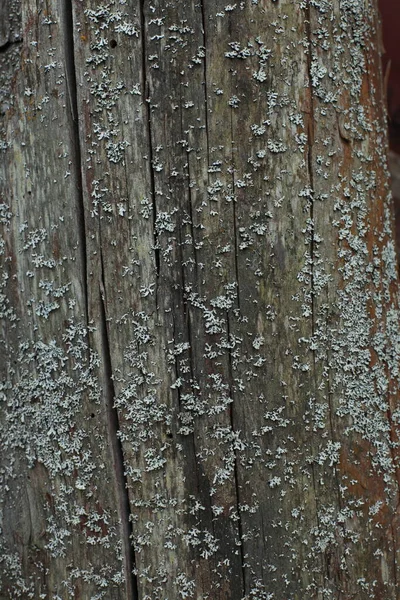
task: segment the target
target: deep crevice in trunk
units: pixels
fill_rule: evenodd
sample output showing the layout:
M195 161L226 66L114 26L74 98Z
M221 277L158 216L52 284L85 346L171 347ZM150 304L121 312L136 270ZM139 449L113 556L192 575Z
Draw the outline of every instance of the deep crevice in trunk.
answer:
M21 44L22 44L23 40L22 39L19 39L15 40L9 40L2 45L0 47L0 54L5 53L10 49L15 46Z
M245 563L246 563L243 545L243 527L240 508L240 494L238 460L237 451L233 448L234 456L234 479L236 502L236 507L238 519L237 523L238 525L238 533L240 540L240 552L242 575L242 593L244 597L246 593L246 576ZM231 349L228 349L228 356L229 382L229 391L232 402L229 408L229 416L232 435L235 431L235 423L233 405L234 398L233 389L233 367L232 362ZM228 341L230 338L230 332L229 315L226 316Z
M114 404L115 394L112 372L111 350L107 327L106 304L104 281L104 271L103 256L100 249L101 274L99 294L100 312L99 324L101 348L101 359L104 375L104 386L103 390L107 419L107 425L114 467L114 472L121 524L127 600L139 600L138 583L136 573L136 563L132 537L133 531L132 526L129 497L122 444L118 436L120 429L118 411Z
M309 248L310 256L310 291L311 313L311 334L313 338L316 330L316 320L314 290L315 286L314 275L314 249L315 245L314 232L315 223L314 222L314 203L315 197L313 165L314 125L315 114L314 109L313 87L312 78L312 42L311 19L311 11L309 3L305 10L305 28L307 43L307 65L309 84L309 111L307 125L307 167L310 189L310 195L308 199L310 206L309 212L310 216L310 244ZM312 463L311 468L312 482L315 501L316 518L318 529L321 527L320 521L317 483L317 477L315 471L315 465ZM315 350L312 352L313 374L313 381L316 393L318 387L316 368ZM321 556L321 573L327 568L326 561ZM333 409L330 396L328 400L329 406L329 417L331 420Z
M143 101L145 108L149 155L148 158L149 162L150 184L152 197L153 217L154 246L156 273L156 307L158 306L157 281L160 274L160 253L158 236L156 227L157 215L156 194L155 189L154 166L153 167L154 155L152 141L151 110L149 94L150 90L147 75L147 62L146 39L145 33L146 27L146 23L144 5L144 0L140 0L140 22L142 53L142 74L143 96Z
M64 41L63 45L64 51L65 73L67 92L67 98L68 116L73 153L71 160L75 179L76 191L76 207L78 215L79 231L79 248L80 256L83 272L83 287L86 315L86 323L89 319L88 298L88 285L85 210L84 206L82 174L81 168L82 164L81 155L81 144L79 127L76 72L74 49L73 20L72 0L62 0L62 6L60 24L62 30Z
M305 26L308 44L307 51L308 49L307 60L308 64L309 86L310 101L309 112L307 127L307 166L311 191L309 199L310 207L310 215L311 227L310 234L311 240L310 240L311 284L310 295L311 293L311 304L312 334L314 337L315 331L315 322L316 318L315 313L314 286L314 247L315 243L314 236L314 202L315 198L313 166L312 161L313 155L314 133L314 106L312 76L311 70L312 64L311 18L311 13L310 6L307 5L305 16L306 16ZM315 360L314 362L314 372L315 370Z
M101 346L101 357L104 376L104 386L103 390L105 401L108 433L113 461L116 490L119 506L119 515L121 523L126 593L127 600L139 600L137 579L134 573L135 569L135 557L131 539L132 535L132 527L127 482L124 470L124 459L122 445L118 437L119 425L118 411L114 406L115 392L112 377L111 353L107 329L105 300L103 256L100 248L101 268L101 274L99 296L99 327ZM64 40L64 53L67 94L67 108L73 152L71 159L74 171L76 190L76 206L78 214L79 228L79 243L80 255L83 272L83 290L85 298L86 321L89 321L88 267L87 259L85 211L83 193L81 145L79 126L78 100L74 48L74 34L73 12L71 0L63 0L60 23Z
M206 16L204 0L200 0L200 6L202 22L203 37L204 57L203 65L204 81L205 110L205 128L206 132L207 154L207 170L210 165L209 133L208 116L208 98L207 87L208 89L207 80L207 41L206 20Z

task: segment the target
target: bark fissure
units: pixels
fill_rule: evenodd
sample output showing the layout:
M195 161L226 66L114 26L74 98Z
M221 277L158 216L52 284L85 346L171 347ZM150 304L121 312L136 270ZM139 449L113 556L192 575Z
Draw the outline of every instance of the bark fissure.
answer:
M237 232L235 198L235 171L233 109L231 107L230 118L230 151L231 165L232 205L232 221L234 244L233 270L236 278L237 305L240 310L240 296L238 254ZM234 459L234 470L233 474L236 503L238 535L239 534L241 570L242 596L246 595L246 579L245 556L243 544L243 525L240 507L240 495L238 459L238 451L233 447ZM229 408L229 416L230 426L233 436L235 433L235 428L233 371L232 354L230 348L228 351L228 372L229 390L231 401ZM226 316L228 342L230 342L231 338L231 326L229 312ZM232 36L231 24L229 21L229 32ZM232 78L233 90L235 88Z
M191 188L191 176L189 160L188 158L187 163L188 189L188 204L190 223L190 232L192 240L193 255L194 263L193 267L197 274L197 263L198 265L197 254L195 233L194 217L193 208L192 204L193 204ZM183 287L183 291L185 294L185 290Z
M237 232L235 197L235 170L233 130L233 116L231 110L231 124L230 122L231 143L232 179L232 218L234 245L234 269L237 287L237 304L240 311L240 295L239 276L238 255ZM244 596L246 591L245 578L245 562L243 544L243 527L240 508L240 494L238 474L238 459L237 452L234 448L234 478L236 502L236 507L238 518L238 530L240 541L240 549L242 573L242 591ZM233 370L231 350L228 351L229 371L229 380L230 394L232 402L229 408L229 415L232 434L235 432L234 413L233 374ZM229 314L226 315L228 340L230 340L231 333L230 320Z
M144 6L144 0L140 0L140 9L139 7L140 17L141 43L142 52L141 56L142 60L142 77L143 101L145 109L146 121L146 127L148 142L148 156L151 196L152 194L153 222L154 248L154 256L156 271L156 286L155 290L156 308L158 307L158 287L157 282L160 275L160 254L159 241L157 231L157 209L155 183L154 168L153 162L154 158L151 118L150 93L150 86L147 74L147 59L146 36L146 20Z
M314 124L315 115L314 104L312 74L312 44L311 21L311 14L310 5L307 4L305 15L305 26L307 41L307 66L309 86L309 108L307 128L307 166L310 188L309 202L310 208L310 244L309 248L310 256L310 270L311 334L314 339L316 330L315 289L315 280L314 265L315 255L314 251L315 241L314 205L315 197L313 165ZM312 479L315 502L317 527L319 531L321 525L320 521L318 505L318 499L319 495L316 482L315 466L312 463ZM313 375L314 388L316 394L318 387L315 351L312 351ZM331 399L330 396L328 400L329 406L329 418L332 419L332 412ZM321 563L322 572L324 569L324 561L321 556ZM322 600L326 597L324 590L322 593Z
M315 242L314 235L314 202L315 198L314 181L313 166L312 162L313 156L314 132L314 120L315 116L314 105L312 75L311 71L312 61L311 17L310 6L307 4L306 13L306 18L305 25L308 44L307 51L308 74L309 82L309 110L307 130L307 164L310 186L311 189L309 198L310 208L310 219L311 223L310 232L310 256L311 282L310 286L311 300L311 312L312 334L314 337L315 331L315 322L314 273L314 246ZM314 359L314 374L315 372L315 354L313 354Z
M315 300L314 260L315 260L314 250L315 238L314 229L315 225L314 220L314 202L315 198L313 166L314 122L315 115L314 112L314 102L312 84L312 76L311 72L312 54L311 25L311 21L310 6L308 5L306 9L306 19L305 23L308 45L307 63L308 65L309 91L309 111L307 129L307 165L310 188L309 204L310 206L310 220L311 224L310 231L310 244L309 248L310 256L310 273L311 329L312 336L314 337L316 329ZM312 353L314 384L316 392L318 387L318 383L316 379L316 365L315 350ZM331 406L330 408L330 418L331 416Z
M188 263L190 268L194 268L197 275L197 265L198 265L194 226L193 199L191 189L191 181L190 160L189 153L187 153L184 168L186 167L188 185L187 190L187 200L188 214L190 221L190 233L192 240L191 248L193 256L194 264L192 264L190 260L186 261L183 250L186 247L182 239L182 230L180 227L178 232L179 240L179 251L181 286L182 314L185 325L186 340L189 345L188 349L191 385L196 385L194 353L190 312L190 307L186 297L186 286L185 267ZM196 459L197 454L196 435L194 430L190 435L190 443L194 460L193 471L195 479L196 491L199 497L203 498L203 492L201 484L201 476L199 470L199 465ZM180 118L181 138L184 139L184 114L181 109ZM177 388L179 405L179 410L182 411L181 392L179 387ZM215 537L215 529L214 520L211 520L212 533ZM176 378L180 377L180 372L176 361ZM180 91L180 106L182 107L183 98ZM174 339L176 339L175 330L175 320L174 323ZM187 288L191 288L190 281ZM208 146L208 133L207 135L207 148Z
M308 4L306 11L306 29L308 45L307 66L308 70L310 101L308 126L307 129L307 166L311 190L310 203L310 212L311 228L310 235L311 239L310 243L311 281L310 287L311 291L311 314L312 336L315 337L316 325L315 292L315 267L314 263L315 259L315 212L314 207L315 197L313 163L314 130L315 122L315 115L313 89L311 68L312 60L311 18L311 10ZM330 434L332 441L335 442L336 438L333 420L332 392L330 386L330 382L328 382L328 392L327 396L329 409L328 414ZM318 389L315 350L312 354L315 391ZM337 487L338 501L338 506L341 507L340 487L337 470L335 467L335 479ZM317 499L317 490L314 488L315 493Z
M396 533L394 524L392 522L391 526L391 530L393 546L393 574L394 586L396 590L397 588L397 563L396 559L397 555Z
M62 17L60 20L64 41L63 45L64 53L66 85L67 85L67 96L68 118L70 130L72 147L73 152L71 158L75 178L76 192L76 204L78 216L79 230L79 248L80 256L83 272L83 285L84 301L86 313L86 319L87 323L89 319L88 294L88 281L87 276L88 272L87 261L86 232L85 211L83 193L81 144L79 127L78 108L75 56L74 37L73 33L74 29L72 4L71 0L63 0L62 7Z
M333 421L333 416L332 395L333 393L331 389L330 382L328 381L327 391L329 411L329 422L331 439L335 444L337 437L335 434L335 429ZM340 483L338 471L337 466L334 467L335 478L337 489L338 505L341 511L342 508L342 501L340 489Z
M396 453L395 449L398 447L398 441L396 440L395 425L393 421L392 410L389 404L387 411L387 416L389 428L390 452L393 466L395 473L397 485L397 510L399 510L400 504L400 470Z
M236 200L235 193L235 165L234 150L233 127L233 109L231 109L230 131L231 135L231 159L232 163L231 167L232 171L232 222L233 229L234 247L234 265L237 288L237 300L239 311L240 309L240 295L239 276L238 253L237 226L236 206L235 205Z
M9 40L6 42L1 46L0 47L0 54L5 53L11 48L15 46L16 45L22 44L23 40L21 39L17 39L19 40Z
M203 62L204 84L205 110L205 124L206 134L207 156L207 167L209 167L210 161L209 138L208 108L207 75L207 44L206 21L206 12L205 7L204 0L200 0L200 6L202 22L204 57Z
M114 467L114 473L121 525L126 593L127 600L139 600L138 583L136 573L136 563L132 537L133 532L128 489L123 449L118 433L120 429L118 411L114 404L115 394L112 371L111 350L107 326L107 317L104 274L103 254L100 249L100 268L99 303L100 307L99 324L101 348L101 360L104 376L103 394L105 401L108 434Z
M246 591L246 581L245 558L243 544L243 526L240 507L240 492L238 470L238 459L237 450L233 448L234 456L234 482L236 501L236 508L238 520L237 519L240 548L240 552L242 576L242 594L245 595ZM232 401L229 408L229 412L230 426L233 435L235 432L235 422L233 405L234 403L233 378L233 368L231 350L228 350L229 390L230 396ZM229 314L226 318L227 324L227 329L228 341L230 338L230 331Z

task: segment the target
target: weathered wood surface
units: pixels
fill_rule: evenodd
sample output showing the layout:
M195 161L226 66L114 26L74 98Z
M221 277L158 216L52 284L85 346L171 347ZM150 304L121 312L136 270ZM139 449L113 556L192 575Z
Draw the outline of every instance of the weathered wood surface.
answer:
M398 598L398 409L400 344L396 265L385 157L386 142L376 6L374 0L249 1L226 4L218 0L75 2L18 3L2 1L0 30L2 114L0 177L2 226L2 352L1 475L2 481L1 598L280 600Z

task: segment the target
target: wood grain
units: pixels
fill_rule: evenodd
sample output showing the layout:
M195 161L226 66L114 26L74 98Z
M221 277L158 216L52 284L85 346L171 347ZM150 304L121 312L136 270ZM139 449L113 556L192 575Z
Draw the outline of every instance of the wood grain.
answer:
M386 135L375 2L262 0L227 4L219 0L94 2L49 1L43 6L27 0L21 9L20 45L5 48L7 72L0 181L3 244L1 433L6 451L1 458L3 528L1 598L96 598L138 600L273 600L398 598L398 409L400 345L397 272L386 161ZM15 4L0 8L15 23Z

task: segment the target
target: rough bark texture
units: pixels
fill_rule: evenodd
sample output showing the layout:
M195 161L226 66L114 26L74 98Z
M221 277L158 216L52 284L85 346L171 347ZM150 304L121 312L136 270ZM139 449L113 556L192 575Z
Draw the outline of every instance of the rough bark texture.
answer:
M386 161L386 144L377 14L375 0L247 0L230 4L216 0L26 1L0 0L0 38L2 133L0 170L2 285L1 437L5 451L1 454L1 598L165 600L297 600L398 599L399 533L398 409L400 348L397 275Z

